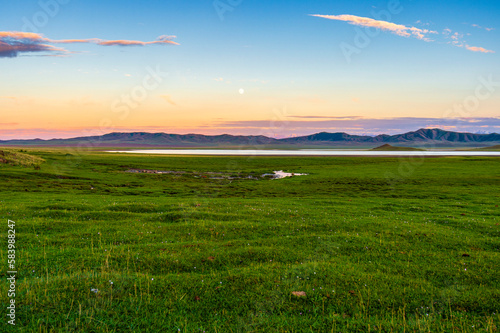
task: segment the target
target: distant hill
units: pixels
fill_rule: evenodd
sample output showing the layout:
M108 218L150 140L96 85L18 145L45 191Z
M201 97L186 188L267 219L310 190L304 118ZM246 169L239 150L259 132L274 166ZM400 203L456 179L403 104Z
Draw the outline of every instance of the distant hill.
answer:
M180 135L176 134L139 132L133 133L112 133L99 136L80 137L67 139L61 139L43 140L39 139L29 140L14 140L0 141L0 146L76 146L81 145L95 147L148 147L155 148L168 147L172 148L217 147L245 147L264 146L273 147L277 146L286 147L294 147L317 146L326 147L363 146L372 147L378 144L397 144L405 146L412 145L457 146L483 146L500 144L500 134L495 133L489 134L477 134L446 131L439 129L419 129L419 130L402 134L392 135L362 136L343 133L331 133L323 132L305 136L277 139L264 136L251 136L217 135L213 136L197 134Z
M371 151L426 151L423 149L408 147L399 147L393 146L389 144L385 144L376 148L371 149Z
M346 133L328 133L324 132L307 136L297 137L293 138L281 139L280 142L294 143L327 142L346 142L369 143L410 143L414 142L421 143L441 142L452 143L472 143L495 142L500 142L500 134L495 133L491 134L481 134L465 133L446 131L439 129L419 129L417 131L394 135L379 135L374 137L370 136L364 136L350 135Z
M196 134L190 134L184 135L161 133L154 133L137 132L133 133L112 133L99 136L78 137L67 139L59 139L43 140L39 139L29 140L18 140L0 141L0 146L5 145L28 146L68 146L89 145L97 147L176 147L208 147L234 145L243 145L247 146L273 144L277 143L276 139L263 136L245 136L221 135L211 136Z

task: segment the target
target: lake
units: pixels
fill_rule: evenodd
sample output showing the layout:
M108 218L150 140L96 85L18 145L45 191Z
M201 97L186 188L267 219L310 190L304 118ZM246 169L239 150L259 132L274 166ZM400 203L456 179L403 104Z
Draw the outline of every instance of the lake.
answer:
M441 151L437 150L433 151L377 151L355 150L324 150L320 149L286 150L245 150L189 149L158 149L156 150L139 150L117 151L106 151L113 153L148 154L177 155L218 155L241 156L390 156L466 156L493 156L500 157L500 152L488 151Z

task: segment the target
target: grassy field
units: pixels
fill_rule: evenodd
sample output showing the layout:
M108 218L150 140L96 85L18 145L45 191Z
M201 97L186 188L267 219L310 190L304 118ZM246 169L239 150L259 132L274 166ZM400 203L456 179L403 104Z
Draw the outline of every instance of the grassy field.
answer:
M39 166L45 161L41 158L28 154L22 153L25 151L21 149L17 151L10 149L6 150L0 150L0 164L7 164L19 166L29 167L33 167L38 170Z
M3 235L7 235L7 219L15 221L17 281L16 299L16 330L22 332L497 332L500 328L500 217L499 212L500 158L459 157L422 159L341 157L212 157L121 155L94 152L78 154L61 150L30 150L28 154L45 160L39 167L0 163L0 216L3 223ZM309 175L276 180L260 177L275 169ZM6 314L8 284L3 282L1 292L2 306ZM3 264L7 267L7 240L4 236L0 251ZM165 174L126 172L131 169L173 171ZM10 331L4 313L0 331ZM291 294L298 291L305 292L305 297Z

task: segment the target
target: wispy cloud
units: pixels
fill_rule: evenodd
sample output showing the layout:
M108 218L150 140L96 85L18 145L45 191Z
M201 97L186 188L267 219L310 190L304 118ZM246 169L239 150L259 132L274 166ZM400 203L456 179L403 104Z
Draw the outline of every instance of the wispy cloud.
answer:
M420 20L418 20L414 23L419 24L423 26L429 26L432 24L427 22L423 22Z
M333 20L348 22L349 24L371 28L375 28L389 32L402 37L412 37L429 42L435 41L430 38L430 34L439 35L437 31L426 29L422 29L410 26L403 25L385 21L377 20L370 18L351 15L323 15L315 14L310 16L318 17ZM469 51L487 53L496 53L483 47L469 46L464 39L464 35L458 32L454 32L450 29L446 27L441 34L445 40L448 39L448 43L457 47L465 48ZM493 30L493 28L484 28L489 31ZM478 25L473 25L471 26L483 28ZM421 23L419 20L417 23Z
M414 37L423 40L428 40L426 35L431 33L435 33L437 32L426 29L421 29L414 27L410 27L385 21L377 20L371 18L355 16L356 15L324 15L314 14L310 16L323 18L333 20L344 21L349 23L349 24L367 27L380 29L384 31L388 31L399 36L406 37Z
M94 38L88 39L74 39L54 40L47 38L41 34L33 33L20 32L0 31L0 58L11 58L28 53L34 53L38 55L49 56L63 56L72 53L64 48L54 46L53 44L91 43L103 46L143 46L157 44L161 44L180 45L172 40L176 36L160 36L154 41L148 42L125 40L106 40Z
M59 48L49 44L50 40L41 36L41 35L35 33L13 32L0 32L0 57L16 57L19 53L36 52L61 53L67 52L65 49Z
M491 53L495 53L494 51L486 49L482 47L478 47L466 45L465 47L466 49L474 52Z
M167 44L180 45L177 43L172 41L172 39L176 38L176 36L159 36L156 41L146 42L139 41L125 40L121 40L101 41L97 42L98 45L109 46L143 46L157 44Z
M449 40L448 43L457 47L465 48L466 49L470 51L476 52L487 53L495 53L494 51L486 49L487 48L481 47L471 46L465 41L465 37L463 33L455 32L448 28L447 28L443 30L442 34L445 40Z
M483 29L487 31L491 31L495 30L494 28L484 27L477 24L471 24L471 26L476 28Z
M301 134L310 134L320 132L347 132L351 134L365 134L370 135L403 133L421 128L438 128L469 132L498 132L500 128L500 118L421 118L407 117L385 118L369 118L352 116L338 117L310 116L290 116L280 121L270 120L236 121L228 121L216 122L210 125L212 129L241 130L247 131L253 133L258 130L266 132L272 133L274 129L285 129L285 132Z
M156 133L160 132L182 134L197 133L211 135L227 134L240 135L253 135L260 134L272 137L279 133L278 137L286 137L311 134L321 132L346 132L350 134L367 135L392 134L399 134L423 128L441 128L460 132L487 133L500 132L500 118L469 118L451 119L429 118L390 118L380 119L362 118L349 120L307 121L293 120L286 117L280 122L272 119L256 121L232 121L214 120L207 124L190 127L174 126L170 125L164 126L152 126L114 127L113 132L147 132ZM102 135L108 133L97 127L91 128L87 127L58 129L54 128L22 128L18 123L7 123L3 129L0 122L0 140L17 139L28 139L41 138L45 139L78 137L92 135ZM348 120L350 116L340 117Z
M332 120L354 120L361 119L364 117L356 116L342 116L338 117L332 116L289 116L289 118L308 119L313 119Z

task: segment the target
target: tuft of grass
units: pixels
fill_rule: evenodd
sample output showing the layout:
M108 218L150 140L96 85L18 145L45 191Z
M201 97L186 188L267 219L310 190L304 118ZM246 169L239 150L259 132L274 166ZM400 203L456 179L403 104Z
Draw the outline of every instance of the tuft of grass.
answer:
M39 169L42 163L46 162L44 159L39 157L24 153L22 150L18 151L8 150L0 150L0 164L8 164L16 166L29 167L34 167L35 169Z

